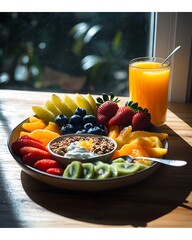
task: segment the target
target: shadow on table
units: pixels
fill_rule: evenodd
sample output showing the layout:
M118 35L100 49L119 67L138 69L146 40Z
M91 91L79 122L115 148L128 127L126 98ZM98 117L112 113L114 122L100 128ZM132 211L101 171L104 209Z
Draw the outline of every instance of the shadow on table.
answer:
M192 187L192 148L183 140L177 135L177 140L182 143L181 148L173 149L171 145L169 147L169 151L167 158L172 157L176 155L175 159L182 159L182 149L184 145L188 154L185 159L188 163L186 166L179 168L161 165L159 169L149 177L141 182L125 187L117 189L97 192L82 192L59 189L49 186L34 179L23 172L22 172L21 176L23 187L26 192L31 199L46 209L62 216L81 221L97 224L103 224L111 226L119 226L128 225L136 227L146 227L148 223L169 213L179 206L186 208L191 212L192 208L187 205L186 197L190 194ZM170 135L170 142L171 144L172 136L176 134L172 130L165 126L166 130ZM157 226L161 228L166 226Z

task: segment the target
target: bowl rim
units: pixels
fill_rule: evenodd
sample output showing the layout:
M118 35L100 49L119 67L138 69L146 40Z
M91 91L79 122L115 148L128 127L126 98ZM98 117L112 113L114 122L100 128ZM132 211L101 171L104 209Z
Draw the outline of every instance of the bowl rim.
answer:
M113 153L117 148L117 143L113 138L106 136L102 135L88 134L86 133L82 134L78 134L74 133L72 134L67 134L59 136L53 139L48 143L47 148L51 155L56 157L59 158L68 160L72 162L72 161L77 160L81 161L82 160L89 160L91 161L99 157L104 157ZM52 151L50 146L55 142L59 141L61 139L69 137L73 137L74 136L90 137L103 138L108 140L114 144L114 148L110 152L102 154L102 155L93 156L85 159L85 158L78 159L76 158L71 158L65 157L61 155L57 154Z

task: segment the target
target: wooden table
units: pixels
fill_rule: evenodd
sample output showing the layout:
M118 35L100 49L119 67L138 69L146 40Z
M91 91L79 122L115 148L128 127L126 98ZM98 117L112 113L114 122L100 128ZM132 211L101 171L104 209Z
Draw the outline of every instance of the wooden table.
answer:
M166 158L175 159L182 159L188 162L186 166L179 168L161 165L159 169L148 178L136 184L118 189L101 192L80 192L54 188L38 181L34 179L22 171L9 152L7 146L7 139L12 129L16 126L24 119L32 114L31 105L42 104L50 97L52 93L6 90L0 90L0 134L1 138L0 145L1 152L0 157L0 227L60 227L69 228L73 227L98 228L126 228L130 227L163 228L192 228L192 104L170 103L167 118L167 124L161 127L161 131L169 133L169 152ZM128 100L127 98L121 98L124 102Z

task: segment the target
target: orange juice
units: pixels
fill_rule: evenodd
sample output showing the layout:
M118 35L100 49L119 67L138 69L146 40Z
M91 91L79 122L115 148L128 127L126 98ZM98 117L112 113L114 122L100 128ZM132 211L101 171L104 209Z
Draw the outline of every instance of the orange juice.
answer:
M142 108L147 108L151 115L151 122L155 125L161 125L166 122L166 116L168 100L168 88L170 73L170 62L166 63L161 67L161 63L164 59L156 58L139 58L131 61L129 65L129 82L130 100L135 101L133 102L138 102L139 106L144 107Z

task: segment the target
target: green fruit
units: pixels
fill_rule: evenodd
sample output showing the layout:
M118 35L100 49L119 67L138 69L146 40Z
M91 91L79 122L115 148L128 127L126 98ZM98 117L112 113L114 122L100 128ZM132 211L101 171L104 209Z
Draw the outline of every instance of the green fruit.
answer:
M115 165L110 165L111 171L111 177L117 177L118 175L118 171Z
M130 163L126 162L128 163L116 163L115 166L117 169L119 177L121 175L127 175L132 174L138 171L139 171L140 165L138 162L134 163Z
M85 109L87 114L95 115L94 114L93 110L90 104L86 98L80 94L76 93L74 99L74 101L79 108L81 108Z
M73 113L68 107L61 99L60 97L55 94L53 94L51 100L54 105L61 111L61 113L67 116L67 118L70 118L73 114Z
M97 166L103 164L103 162L101 161L97 161L92 164L95 166Z
M95 166L91 163L84 163L82 164L83 168L83 177L86 179L93 179L95 174L94 167Z
M126 163L126 161L122 158L118 158L114 160L113 159L112 164L119 163Z
M111 169L109 164L103 163L104 164L100 164L94 167L95 171L96 178L99 179L105 179L111 177Z
M145 164L138 162L139 164L139 170L143 170L149 167L150 166L148 166Z
M45 108L52 112L55 116L55 117L61 114L61 111L49 100L48 99L45 105Z
M78 107L74 101L67 95L65 95L63 99L63 101L74 114L75 111Z
M54 122L55 117L53 113L47 109L41 106L32 106L32 109L37 116L44 121L48 122L50 121Z
M81 178L83 173L83 170L82 163L78 161L74 161L68 165L64 171L63 176L63 177L77 179L77 178Z

